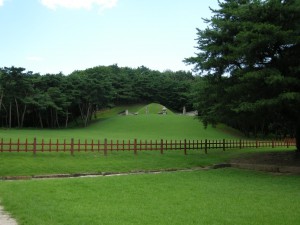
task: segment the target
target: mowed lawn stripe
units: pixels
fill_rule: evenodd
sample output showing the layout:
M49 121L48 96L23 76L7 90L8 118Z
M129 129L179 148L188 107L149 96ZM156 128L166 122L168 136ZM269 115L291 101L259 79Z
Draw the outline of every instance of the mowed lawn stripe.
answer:
M6 209L19 221L20 225L28 224L33 225L79 224L112 225L146 224L151 225L214 224L297 224L300 220L300 197L298 188L300 184L300 177L294 176L281 176L231 169L189 172L180 172L161 174L135 175L116 177L84 178L78 179L43 180L33 181L0 182L0 198Z

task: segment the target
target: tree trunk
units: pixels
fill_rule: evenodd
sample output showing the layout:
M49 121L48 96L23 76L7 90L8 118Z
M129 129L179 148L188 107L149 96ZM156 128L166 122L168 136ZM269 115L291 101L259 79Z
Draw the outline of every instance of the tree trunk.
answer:
M9 128L11 128L12 124L12 105L10 101L9 106Z
M83 105L82 108L80 104L77 106L79 106L81 118L83 122L84 120L84 116L83 109Z
M15 99L14 97L16 106L17 120L18 128L20 128L20 121L19 108L18 102L16 98Z
M3 90L1 93L0 100L0 112L2 107L2 102L4 94Z
M56 109L55 111L56 122L58 127L59 129L60 127L58 118L58 114Z
M50 127L53 128L55 127L55 122L53 118L53 111L51 107L50 109Z
M91 108L92 104L88 104L87 112L85 117L84 126L86 127L90 117L91 113Z
M26 111L27 107L27 105L25 104L23 112L22 113L21 122L20 126L21 124L21 128L23 128L23 125Z
M43 128L43 123L40 111L39 113L38 116L39 114L39 119L41 128Z
M65 128L69 127L68 126L68 121L69 117L68 108L66 111L66 117L65 124Z
M299 155L300 153L300 117L297 122L296 129L296 150Z

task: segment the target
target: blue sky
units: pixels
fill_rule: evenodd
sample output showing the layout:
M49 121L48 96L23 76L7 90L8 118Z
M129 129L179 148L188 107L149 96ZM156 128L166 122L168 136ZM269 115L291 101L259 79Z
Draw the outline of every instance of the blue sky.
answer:
M117 64L122 67L126 66L136 68L143 65L154 70L190 70L191 66L186 66L181 60L194 55L196 43L196 28L205 29L206 25L201 18L210 18L212 15L209 7L216 9L218 5L216 0L105 0L0 0L0 26L1 30L0 41L0 67L8 67L12 66L23 67L30 71L42 73L57 73L62 72L67 75L75 70L80 70L100 65L108 65Z

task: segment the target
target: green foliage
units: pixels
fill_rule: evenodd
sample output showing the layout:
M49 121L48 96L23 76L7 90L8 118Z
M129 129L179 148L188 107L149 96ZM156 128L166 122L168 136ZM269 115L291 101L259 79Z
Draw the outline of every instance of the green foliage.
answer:
M196 88L198 95L194 98L201 117L205 124L210 123L222 122L239 129L248 135L266 135L271 133L281 136L295 136L297 120L300 114L300 81L299 77L300 67L299 62L300 54L300 2L295 0L283 1L270 0L264 1L251 1L226 0L219 2L219 9L212 10L214 16L206 20L208 27L204 30L197 30L198 52L196 56L188 58L184 61L195 66L195 70L202 72L207 77L201 80Z
M47 74L42 76L31 72L25 72L24 68L8 67L0 68L0 127L30 127L53 128L68 127L70 122L73 126L83 125L87 126L95 116L99 115L98 111L118 105L138 104L148 102L158 102L175 110L181 110L183 106L190 107L187 94L190 90L190 86L194 78L189 72L179 71L178 72L166 71L162 73L158 71L153 71L145 67L141 67L134 69L126 67L122 69L116 65L110 66L100 66L80 71L75 71L68 76L61 74Z

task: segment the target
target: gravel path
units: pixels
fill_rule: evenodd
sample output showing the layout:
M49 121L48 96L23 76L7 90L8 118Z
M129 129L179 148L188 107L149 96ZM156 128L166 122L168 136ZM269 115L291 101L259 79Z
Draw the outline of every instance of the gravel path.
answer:
M14 220L16 219L11 218L9 214L4 211L2 206L0 206L0 224L3 225L18 225L16 221Z

